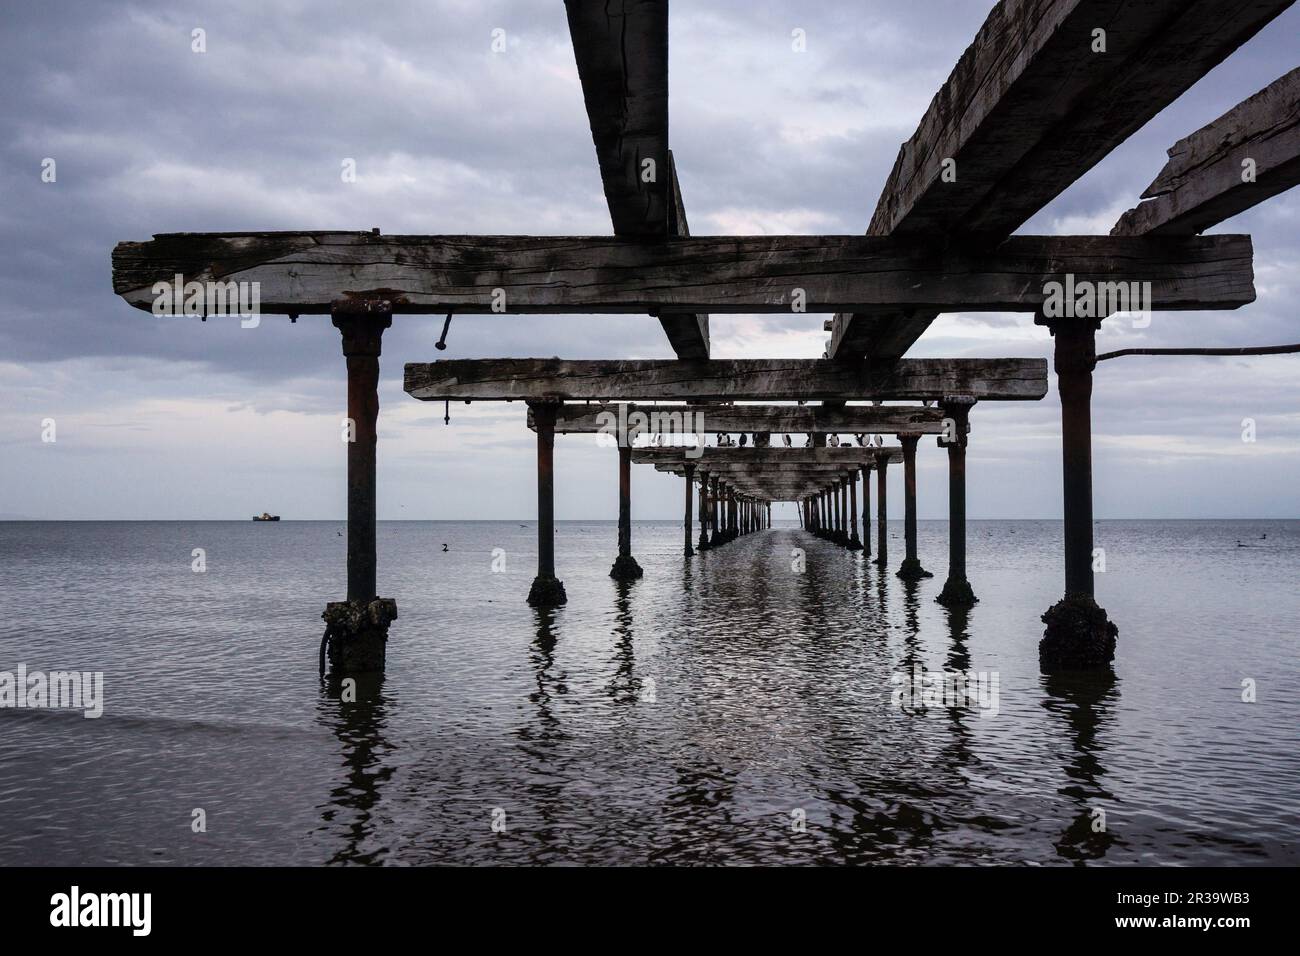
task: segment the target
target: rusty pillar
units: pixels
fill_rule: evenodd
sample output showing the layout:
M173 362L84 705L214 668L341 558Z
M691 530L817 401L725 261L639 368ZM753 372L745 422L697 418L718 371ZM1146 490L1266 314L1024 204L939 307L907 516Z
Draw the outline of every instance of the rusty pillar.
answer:
M391 303L384 301L351 301L336 303L331 311L333 324L340 330L347 371L347 414L349 420L347 458L347 601L328 603L322 616L326 623L325 643L332 672L337 674L381 671L385 664L388 626L396 616L396 600L377 597L376 500L376 471L379 363L383 331L391 326Z
M1054 362L1061 405L1065 591L1063 599L1042 615L1047 627L1039 647L1041 668L1045 671L1107 669L1113 659L1118 630L1095 600L1093 570L1093 522L1091 446L1091 415L1092 373L1096 363L1095 334L1099 321L1084 319L1066 319L1049 322L1039 315L1035 321L1048 325L1055 338Z
M729 529L729 501L728 490L725 482L719 479L718 484L719 499L718 504L718 519L719 523L718 532L715 538L715 545L726 543Z
M849 546L851 550L862 550L862 544L859 535L857 494L857 482L858 474L856 469L848 475L847 479L850 496L849 512L850 518L850 535Z
M862 546L865 555L870 556L872 549L871 538L872 530L870 481L871 467L868 463L861 466L863 500L862 507Z
M558 403L530 402L537 436L538 551L538 569L528 597L528 604L538 607L551 607L567 604L567 596L563 584L555 577L554 544L554 479L553 472L554 432Z
M715 474L711 477L710 512L710 547L716 547L723 543L719 522L721 509L720 504L720 480Z
M887 529L887 484L886 480L888 459L883 455L878 457L876 462L877 478L877 550L876 563L883 568L887 565L888 558Z
M973 401L952 401L944 404L946 434L939 439L940 445L947 448L949 467L949 566L948 577L941 593L936 599L939 603L956 608L970 607L978 601L966 577L966 476L965 457L968 435L969 412Z
M841 530L841 543L847 547L850 543L850 513L848 480L842 475L837 483L840 500Z
M701 470L699 481L698 503L699 525L700 529L697 547L697 551L703 551L709 549L709 499L708 490L709 478L707 472Z
M631 553L631 445L620 445L618 449L619 457L619 504L618 527L618 553L609 575L617 580L626 581L638 579L643 575L643 571Z
M689 557L694 555L693 544L693 524L694 480L695 464L687 462L684 469L685 473L684 533L684 556Z
M849 522L848 515L849 511L847 483L842 476L835 483L840 526L839 538L842 545L847 547L849 543Z
M931 577L931 573L924 569L919 561L917 545L916 472L916 454L920 433L900 433L899 438L902 445L904 461L905 495L905 534L906 556L897 573L899 577L910 580Z
M719 500L718 505L718 519L719 523L718 532L715 538L715 545L726 544L729 527L729 498L726 483L719 478L718 485Z

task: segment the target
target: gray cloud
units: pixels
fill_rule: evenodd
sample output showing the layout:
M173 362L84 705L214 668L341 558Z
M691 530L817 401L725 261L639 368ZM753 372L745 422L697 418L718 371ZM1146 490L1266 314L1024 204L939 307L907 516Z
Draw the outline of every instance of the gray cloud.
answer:
M387 3L132 3L128 2L6 3L0 45L8 70L0 139L0 442L6 511L46 517L243 516L249 492L223 480L233 470L313 517L341 516L341 454L327 444L343 395L339 341L324 317L268 318L254 331L229 322L155 318L128 308L111 293L109 255L115 242L167 231L382 227L385 232L603 234L609 227L561 4L498 0ZM672 137L693 232L863 232L897 151L987 12L987 4L930 2L822 5L729 1L675 5L672 22ZM1288 357L1261 359L1120 359L1097 372L1098 512L1104 514L1295 514L1300 396ZM400 391L400 363L433 358L441 317L399 318L385 340L383 393L386 516L520 516L532 511L531 437L522 427L522 407L453 409L453 428ZM1300 11L1287 12L1022 228L1024 232L1103 232L1157 173L1168 145L1294 67ZM1263 344L1297 339L1295 304L1300 293L1300 197L1290 193L1221 227L1254 234L1259 302L1233 313L1158 314L1148 330L1108 322L1098 346ZM977 409L972 457L972 511L984 515L1052 515L1059 509L1055 398L1039 404ZM633 315L457 318L446 356L669 357L658 323ZM917 346L916 355L1050 355L1050 338L1021 315L944 316ZM717 355L820 355L823 316L715 316ZM560 514L609 516L608 454L566 439ZM673 517L680 496L671 479L638 472L638 517ZM943 516L943 468L934 452L921 472L925 513ZM61 421L58 450L39 443L39 421L49 414ZM1242 417L1259 422L1260 442L1244 450L1238 434ZM58 161L58 182L40 182L42 158ZM491 30L507 30L508 52L490 53ZM208 53L190 52L193 28L206 29ZM342 159L357 160L358 183L341 182ZM806 31L807 53L790 50L793 29ZM1177 471L1177 501L1159 491ZM81 487L86 468L97 471L97 486Z

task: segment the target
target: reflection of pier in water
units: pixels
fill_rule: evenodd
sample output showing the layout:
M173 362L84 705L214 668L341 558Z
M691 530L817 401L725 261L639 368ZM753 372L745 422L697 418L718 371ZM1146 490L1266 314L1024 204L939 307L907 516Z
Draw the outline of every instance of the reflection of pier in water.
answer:
M383 786L391 777L394 769L384 761L392 749L385 737L387 699L383 696L383 674L363 674L322 683L322 710L342 748L342 782L331 791L330 800L322 813L322 822L327 830L334 833L340 814L351 817L342 826L343 846L330 857L329 864L368 864L381 862L388 849L366 850L366 842L379 829L374 820L374 813L381 800ZM344 692L354 700L343 701Z

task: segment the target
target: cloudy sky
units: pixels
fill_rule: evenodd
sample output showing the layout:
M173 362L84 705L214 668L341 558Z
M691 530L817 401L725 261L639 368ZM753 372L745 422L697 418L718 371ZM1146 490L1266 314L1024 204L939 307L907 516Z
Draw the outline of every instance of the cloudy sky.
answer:
M228 322L156 318L128 307L111 292L110 253L115 243L169 231L329 229L422 233L609 234L608 220L561 0L426 0L376 3L239 0L218 3L6 0L0 13L6 79L0 112L0 518L242 518L268 508L292 519L344 517L344 453L338 436L345 389L339 339L326 317L267 317L256 330ZM988 0L926 0L807 4L790 0L676 0L671 19L671 136L693 234L863 233L895 155L989 10ZM1122 358L1098 368L1094 403L1096 511L1099 517L1296 517L1300 512L1300 388L1296 355L1254 359ZM520 405L454 407L448 428L440 406L411 400L401 389L401 363L447 357L671 358L658 322L643 316L475 316L455 320L446 353L434 351L442 317L399 316L384 342L379 461L381 518L527 518L535 513L533 443ZM1161 168L1167 146L1298 65L1300 9L1293 7L1023 227L1021 233L1105 233ZM1147 330L1118 319L1102 329L1098 348L1275 344L1300 340L1300 192L1275 198L1214 230L1254 234L1258 302L1232 313L1158 313ZM981 404L974 413L968 493L973 518L1060 516L1059 410L1054 394L1040 403ZM913 356L1049 356L1051 338L1026 315L944 315L916 346ZM714 357L818 357L824 346L823 315L714 316ZM574 435L557 441L557 516L612 519L616 512L616 455ZM682 493L676 480L637 469L633 513L640 519L677 517ZM920 459L920 516L946 516L943 454L926 441ZM1242 442L1242 419L1255 419L1258 441ZM206 53L191 51L193 29L206 30ZM507 50L491 52L492 30L506 30ZM793 29L806 30L807 52L791 50ZM55 159L56 182L41 181L44 159ZM42 442L43 420L55 419L56 442ZM356 160L356 183L341 180L347 158Z

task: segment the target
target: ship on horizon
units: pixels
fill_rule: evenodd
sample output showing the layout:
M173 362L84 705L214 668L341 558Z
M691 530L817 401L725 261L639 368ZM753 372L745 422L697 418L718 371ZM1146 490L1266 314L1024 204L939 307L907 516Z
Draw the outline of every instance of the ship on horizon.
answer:
M253 516L252 521L280 521L280 515L272 515L264 511L262 514Z

